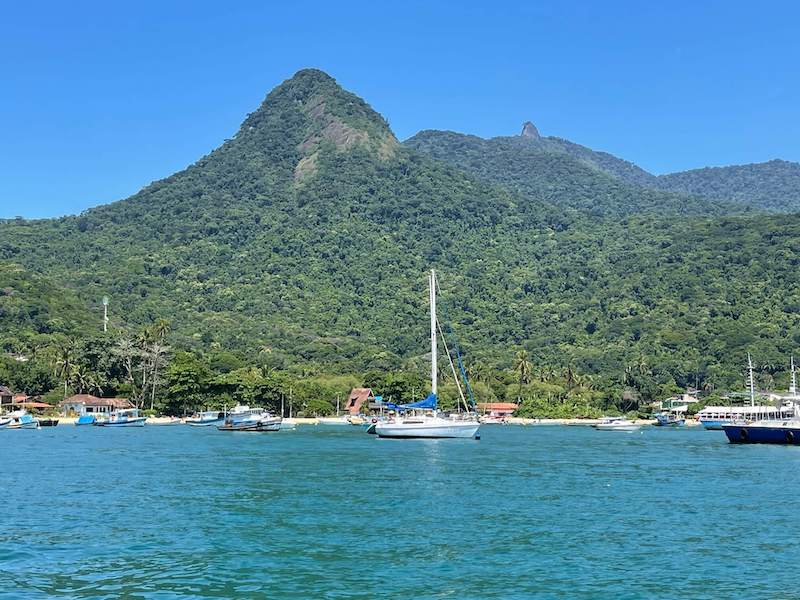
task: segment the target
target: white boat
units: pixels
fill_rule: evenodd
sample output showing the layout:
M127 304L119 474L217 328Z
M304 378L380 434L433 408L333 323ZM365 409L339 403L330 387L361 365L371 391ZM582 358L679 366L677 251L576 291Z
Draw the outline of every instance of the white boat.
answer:
M599 431L623 431L630 432L639 430L642 426L622 417L608 417L603 419L598 423L592 426Z
M319 417L318 422L323 425L350 425L347 414L342 416L332 417Z
M254 408L244 405L237 405L226 417L223 423L217 427L219 431L248 431L263 432L280 431L282 419L283 418L271 415L266 409L256 407Z
M479 417L481 424L500 424L505 425L509 423L506 417L500 417L502 416L484 414Z
M31 415L24 409L9 413L10 420L5 427L12 429L40 429L40 424L39 420Z
M185 418L185 422L190 425L197 427L204 427L222 424L225 418L225 413L222 411L215 410L211 411L203 411L194 416Z
M397 414L394 418L378 422L375 427L375 433L382 438L476 438L481 424L474 415L458 418L450 418L439 414L437 410L437 356L438 352L437 339L438 325L436 307L436 283L435 272L432 270L429 276L429 290L431 337L431 394L422 401L398 407L398 411L412 411L414 414ZM450 363L457 384L459 379L455 375L455 368L451 359ZM450 356L445 342L445 349Z
M2 429L6 428L12 423L13 419L9 418L0 417L0 429Z
M144 427L147 418L139 415L139 409L133 408L131 409L121 409L111 412L107 420L95 421L95 426L110 427Z
M741 406L706 406L697 413L697 418L706 430L722 430L725 426L745 422L768 421L772 420L781 421L796 418L795 406L797 402L797 386L794 359L791 357L791 382L788 396L775 395L776 403L756 405L756 398L752 358L748 352L748 372L747 383L749 390L750 404Z

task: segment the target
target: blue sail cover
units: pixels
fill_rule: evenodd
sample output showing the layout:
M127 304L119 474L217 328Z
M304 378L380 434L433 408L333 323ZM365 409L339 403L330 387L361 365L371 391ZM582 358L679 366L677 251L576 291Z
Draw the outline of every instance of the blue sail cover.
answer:
M398 407L405 410L422 409L428 409L435 410L437 407L437 398L436 394L431 393L428 397L423 400L414 403L404 404Z

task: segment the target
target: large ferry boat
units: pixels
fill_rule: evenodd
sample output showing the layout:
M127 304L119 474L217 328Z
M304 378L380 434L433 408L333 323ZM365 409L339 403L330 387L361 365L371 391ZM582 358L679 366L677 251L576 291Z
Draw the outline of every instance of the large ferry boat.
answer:
M716 430L721 430L727 425L738 423L771 420L779 421L793 418L795 414L794 402L792 400L796 395L796 383L794 362L792 357L791 362L792 381L788 398L777 395L772 396L776 401L772 404L755 405L755 388L752 359L748 352L748 383L750 404L742 406L708 406L697 412L697 418L705 429Z

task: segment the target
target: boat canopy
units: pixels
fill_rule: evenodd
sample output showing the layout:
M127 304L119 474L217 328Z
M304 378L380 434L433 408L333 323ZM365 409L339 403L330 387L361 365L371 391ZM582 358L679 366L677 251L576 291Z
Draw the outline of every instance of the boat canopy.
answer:
M437 394L431 393L423 400L413 403L399 405L399 408L405 410L424 409L428 409L435 410L437 407Z

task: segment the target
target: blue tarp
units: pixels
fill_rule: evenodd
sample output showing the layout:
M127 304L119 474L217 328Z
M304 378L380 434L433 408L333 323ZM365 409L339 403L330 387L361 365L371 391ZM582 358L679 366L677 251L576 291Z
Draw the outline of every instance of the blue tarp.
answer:
M400 408L405 410L422 409L437 409L437 398L436 394L431 393L428 397L423 400L413 403L400 405L399 409Z

